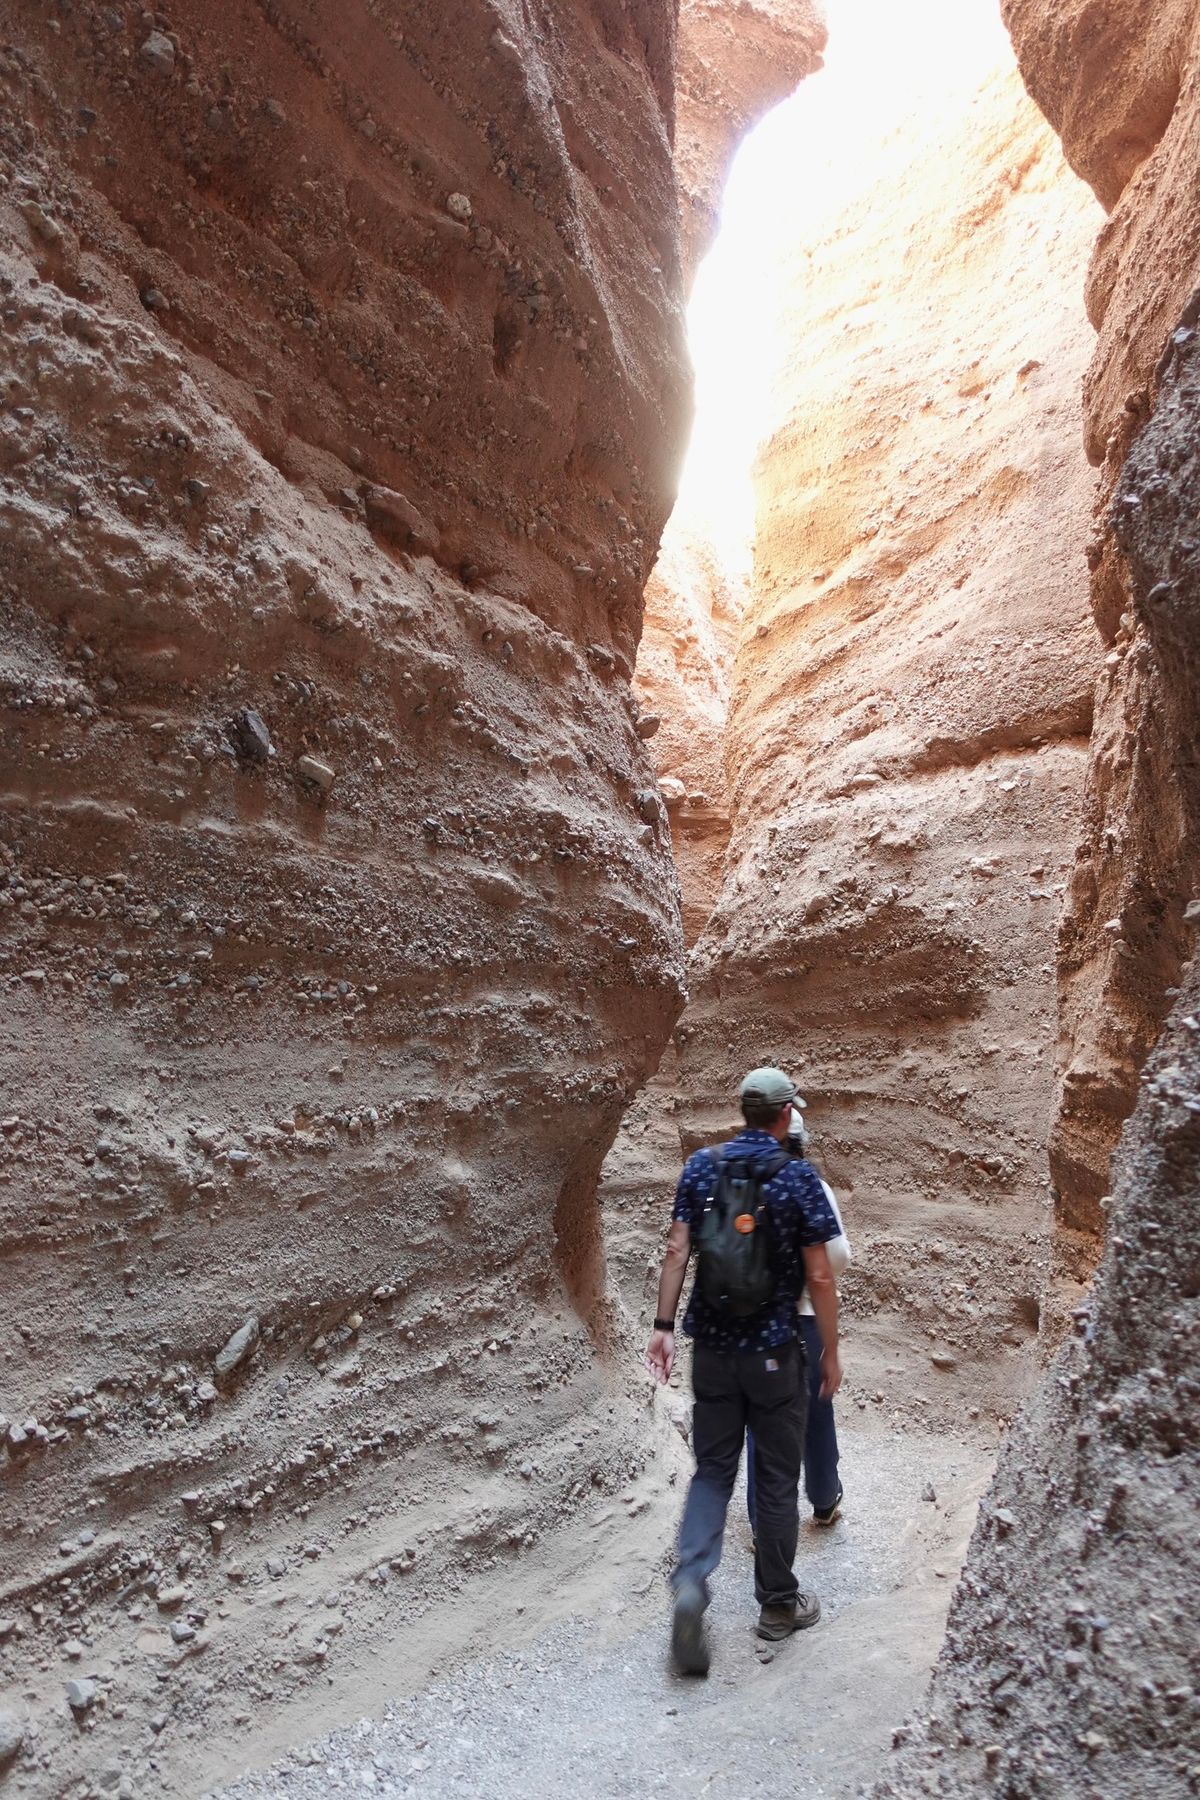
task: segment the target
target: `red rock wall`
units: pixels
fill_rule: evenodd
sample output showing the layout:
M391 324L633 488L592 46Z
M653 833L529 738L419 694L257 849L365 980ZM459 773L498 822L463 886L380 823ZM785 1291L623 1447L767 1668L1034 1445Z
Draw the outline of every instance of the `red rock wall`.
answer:
M1196 1310L1200 1261L1195 1199L1200 1176L1200 1061L1196 1046L1200 977L1189 959L1167 1025L1145 1066L1136 1108L1126 1125L1112 1171L1112 1230L1094 1290L1076 1312L1075 1331L1014 1429L981 1510L927 1707L895 1736L900 1752L875 1791L877 1800L995 1794L1011 1800L1134 1794L1169 1800L1193 1790L1200 1744L1195 1704L1195 1629L1191 1597L1200 1581L1195 1515L1200 1429ZM1188 764L1197 708L1197 570L1192 535L1199 497L1200 374L1194 338L1166 371L1152 418L1129 456L1116 493L1122 564L1139 602L1165 582L1172 592L1152 604L1143 629L1162 672L1154 734L1173 753L1174 784L1189 841L1200 831L1200 795Z
M63 1699L59 1644L85 1633L106 1720L132 1742L179 1648L153 1595L182 1578L188 1616L230 1606L186 1716L224 1729L243 1692L303 1704L315 1671L345 1663L402 1576L410 1620L479 1569L519 1554L560 1517L585 1419L600 1486L637 1464L641 1412L595 1351L607 1328L594 1179L625 1105L656 1060L682 999L681 937L669 835L629 689L644 585L668 508L687 401L670 144L674 15L666 0L529 5L180 3L166 16L83 2L51 13L0 4L0 615L0 1253L4 1274L0 1616L0 1681L45 1710L40 1749L68 1781L90 1754ZM289 1635L313 1593L375 1568L353 1630L303 1656Z

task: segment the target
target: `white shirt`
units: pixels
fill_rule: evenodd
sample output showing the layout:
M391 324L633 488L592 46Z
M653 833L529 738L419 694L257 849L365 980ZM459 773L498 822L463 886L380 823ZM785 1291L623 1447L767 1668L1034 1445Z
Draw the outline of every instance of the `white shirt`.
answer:
M835 1196L828 1184L822 1178L821 1185L840 1229L840 1235L828 1240L825 1245L835 1279L841 1277L851 1260L851 1248ZM814 1310L806 1286L799 1300L797 1310L801 1315L814 1316Z

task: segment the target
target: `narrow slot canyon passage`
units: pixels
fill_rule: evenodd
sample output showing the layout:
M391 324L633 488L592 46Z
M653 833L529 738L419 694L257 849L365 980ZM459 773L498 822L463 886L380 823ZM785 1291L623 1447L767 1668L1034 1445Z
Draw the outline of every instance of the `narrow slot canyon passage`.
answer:
M661 1574L688 1472L688 1357L653 1407L661 1442L654 1463L617 1500L638 1537L576 1566L568 1543L553 1561L565 1617L553 1625L528 1601L530 1638L389 1709L377 1782L424 1793L698 1791L735 1797L768 1790L784 1757L790 1792L837 1800L869 1782L924 1688L995 1447L1026 1391L1090 1267L1057 1259L1045 1150L1055 1095L1054 937L1080 811L1097 651L1080 557L1094 487L1074 419L1090 334L1081 303L1084 269L1101 213L1024 91L996 7L937 6L901 22L887 6L832 7L829 63L757 129L739 155L690 308L698 408L680 491L649 584L634 683L678 866L691 995L659 1069L628 1111L599 1181L609 1305L581 1299L579 1269L567 1279L576 1308L605 1325L605 1353L634 1362L653 1310L662 1243L682 1156L729 1133L739 1074L770 1059L800 1079L821 1167L842 1197L857 1255L842 1291L848 1377L838 1404L846 1510L834 1533L802 1533L801 1575L826 1608L820 1634L772 1652L746 1632L749 1531L736 1496L714 1608L715 1670L703 1696L671 1674L665 1659ZM289 1771L288 1789L324 1794L377 1767L352 1732L318 1748L310 1774ZM570 1258L591 1194L580 1186L556 1236ZM230 1790L245 1799L272 1791L278 1773ZM605 1500L583 1514L588 1535L614 1511Z
M1193 227L1200 7L1173 0L1148 23L1128 0L231 0L145 12L130 0L0 1L0 1594L0 1800L322 1800L793 1794L801 1800L1171 1800L1200 1792L1200 1671L1195 1662L1200 1136L1196 721L1200 234ZM641 1364L681 1162L736 1129L739 1079L765 1062L792 1074L854 1249L842 1286L841 1518L819 1531L802 1496L798 1575L823 1617L787 1642L756 1639L751 1535L739 1476L708 1618L714 1665L702 1682L670 1668L668 1572L692 1462L690 1347L660 1390Z

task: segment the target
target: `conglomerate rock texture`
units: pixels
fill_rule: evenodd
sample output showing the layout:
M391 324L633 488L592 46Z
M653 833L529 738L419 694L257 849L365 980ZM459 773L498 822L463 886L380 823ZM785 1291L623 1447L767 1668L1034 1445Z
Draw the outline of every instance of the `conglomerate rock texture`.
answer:
M1195 957L1198 808L1195 723L1200 703L1200 554L1194 525L1200 500L1199 258L1193 198L1200 142L1196 7L1066 6L1012 0L1005 6L1029 85L1063 133L1064 149L1112 208L1093 261L1088 300L1100 335L1085 390L1087 444L1103 466L1091 561L1095 618L1110 647L1098 687L1084 831L1060 946L1066 1083L1054 1152L1065 1233L1109 1233L1093 1296L1077 1313L1078 1340L1066 1346L1005 1450L971 1547L927 1714L916 1722L878 1796L997 1794L1009 1800L1099 1800L1119 1793L1174 1800L1200 1785L1200 1683L1192 1596L1200 1579L1196 1526L1200 1473L1200 1228L1200 984ZM1117 1155L1109 1173L1109 1152L1127 1113Z
M198 1787L218 1759L244 1760L230 1720L305 1709L386 1618L403 1633L478 1571L524 1554L588 1477L603 1491L636 1472L646 1436L630 1381L610 1367L594 1187L602 1155L682 1003L681 933L668 830L629 688L644 587L667 511L687 408L671 140L674 10L666 0L401 5L179 0L167 14L82 0L52 10L0 4L0 1241L5 1306L0 1328L0 1685L29 1719L18 1775L45 1791L135 1781L153 1753L160 1786Z
M815 242L797 225L784 422L760 454L753 588L737 654L727 740L734 827L722 896L691 962L691 1002L676 1032L685 1149L724 1131L739 1071L774 1056L799 1074L828 1176L843 1199L860 1252L845 1292L853 1322L852 1372L877 1404L920 1419L1007 1415L1026 1377L1049 1265L1049 1209L1043 1150L1053 1096L1053 934L1076 832L1096 658L1082 557L1093 483L1073 425L1089 336L1078 298L1098 215L1008 62L933 131L918 118L892 137L856 197Z

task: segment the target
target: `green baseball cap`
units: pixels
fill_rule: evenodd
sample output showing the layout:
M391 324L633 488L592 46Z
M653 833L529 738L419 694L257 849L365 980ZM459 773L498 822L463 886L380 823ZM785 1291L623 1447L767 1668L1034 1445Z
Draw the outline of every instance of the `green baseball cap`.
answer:
M740 1097L742 1101L753 1100L781 1107L790 1104L804 1105L793 1082L782 1070L774 1066L763 1066L750 1071L741 1082Z

